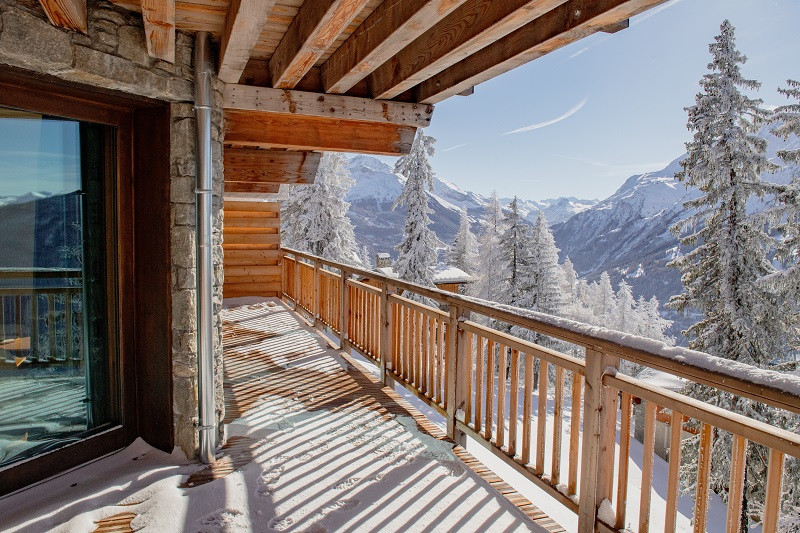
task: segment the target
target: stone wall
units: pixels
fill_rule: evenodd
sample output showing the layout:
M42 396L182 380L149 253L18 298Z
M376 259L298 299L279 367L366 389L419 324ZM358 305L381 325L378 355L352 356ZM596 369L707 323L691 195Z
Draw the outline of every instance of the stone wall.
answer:
M0 69L5 64L71 81L169 102L172 114L171 139L170 201L171 205L173 407L175 442L191 457L197 451L197 364L195 247L196 229L195 194L195 124L193 104L193 37L179 31L176 38L176 64L153 59L147 55L141 16L103 1L88 1L88 34L62 30L50 25L37 0L0 0ZM220 421L223 413L221 327L220 315L222 295L222 208L223 176L222 137L223 120L221 111L223 83L216 80L215 85L215 111L213 115L214 245L213 251L215 270L214 289L216 384L216 396Z

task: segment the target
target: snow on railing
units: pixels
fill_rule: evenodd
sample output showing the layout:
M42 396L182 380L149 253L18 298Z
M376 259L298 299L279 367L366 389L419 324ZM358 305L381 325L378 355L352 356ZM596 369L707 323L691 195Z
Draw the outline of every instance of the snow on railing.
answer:
M662 371L781 412L800 413L800 377L752 367L689 350L568 320L421 286L282 247L282 294L316 321L326 325L339 335L341 350L355 349L378 365L383 383L398 382L447 419L447 435L458 442L470 436L578 516L578 531L647 531L656 525L668 531L690 527L699 532L718 523L718 530L739 531L744 502L749 497L748 516L761 522L763 533L778 531L783 496L781 484L785 456L800 457L800 435L617 372L621 360ZM745 483L745 470L758 451L763 457L762 502ZM724 438L731 443L725 459L730 474L722 484L712 473L712 456L717 459ZM694 487L694 497L688 501L680 496L681 466L685 469L683 484ZM439 309L408 298L409 292L437 302ZM670 442L657 456L656 434ZM585 352L585 359L563 352ZM642 442L630 440L633 429ZM523 334L539 343L519 338ZM697 453L681 454L681 448Z

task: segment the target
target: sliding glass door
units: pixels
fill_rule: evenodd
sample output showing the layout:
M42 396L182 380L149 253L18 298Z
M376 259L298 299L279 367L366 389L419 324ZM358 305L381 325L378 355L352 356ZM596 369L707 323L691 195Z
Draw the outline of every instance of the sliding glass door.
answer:
M70 444L120 423L119 370L109 311L115 285L109 280L113 258L113 217L109 215L110 184L115 183L113 127L0 107L0 468Z

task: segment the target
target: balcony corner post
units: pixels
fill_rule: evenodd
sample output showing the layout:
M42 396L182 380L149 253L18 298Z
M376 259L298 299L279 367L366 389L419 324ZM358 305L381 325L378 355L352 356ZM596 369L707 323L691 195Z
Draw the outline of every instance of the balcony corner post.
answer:
M612 500L614 469L605 467L601 469L600 465L613 465L616 439L617 392L603 385L603 376L608 368L618 368L619 358L587 346L586 355L584 404L583 441L580 470L580 487L578 521L578 533L587 533L597 531L597 512L603 499Z
M457 390L459 374L458 370L459 362L459 326L458 328L460 311L458 306L451 304L449 314L450 314L448 326L446 330L447 338L447 350L446 355L448 363L447 365L446 386L447 436L457 442L459 439L457 434L456 423L457 404L458 400Z
M349 289L347 284L347 280L350 274L345 270L340 268L341 273L340 300L340 350L347 352L350 350L348 337L349 333Z

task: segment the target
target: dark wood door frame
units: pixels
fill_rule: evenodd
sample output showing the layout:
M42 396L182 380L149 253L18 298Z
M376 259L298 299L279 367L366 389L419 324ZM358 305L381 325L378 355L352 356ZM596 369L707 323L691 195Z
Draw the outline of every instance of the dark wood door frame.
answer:
M107 243L117 243L108 249L108 277L109 349L117 351L121 424L83 440L0 470L0 496L4 495L123 447L138 437L163 450L170 451L173 446L171 354L172 350L171 319L170 200L170 106L162 102L81 86L4 67L0 72L0 105L116 127L113 160L116 167L115 180L106 196Z

